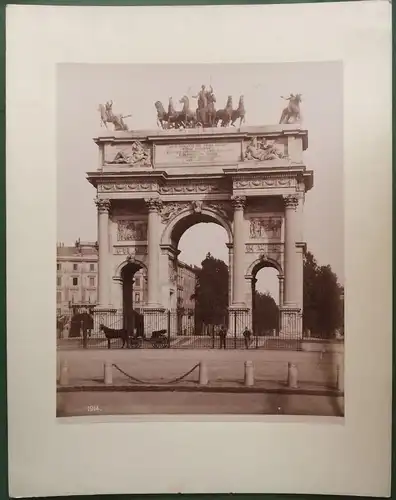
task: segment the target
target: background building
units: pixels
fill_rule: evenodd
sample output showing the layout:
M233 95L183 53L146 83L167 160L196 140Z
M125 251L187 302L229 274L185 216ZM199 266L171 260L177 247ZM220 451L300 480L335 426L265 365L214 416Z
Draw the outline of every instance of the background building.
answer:
M73 246L66 246L62 243L57 243L57 285L56 292L57 314L65 314L75 312L82 307L94 308L97 302L98 270L98 247L96 242L86 242L78 239ZM191 313L195 307L195 301L191 298L195 291L197 267L186 264L178 261L177 286L178 309L186 309ZM134 309L141 313L141 307L145 304L147 293L147 279L141 270L134 275L133 298Z

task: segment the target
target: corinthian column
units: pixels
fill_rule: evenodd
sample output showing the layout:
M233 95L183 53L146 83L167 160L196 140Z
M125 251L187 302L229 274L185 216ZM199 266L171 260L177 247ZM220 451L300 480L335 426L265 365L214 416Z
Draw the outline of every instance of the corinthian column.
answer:
M161 201L155 198L150 198L145 200L148 211L148 233L147 237L148 243L148 297L147 306L158 306L159 304L158 294L159 296L159 270L160 248L160 217L159 213L161 206Z
M284 300L284 276L281 274L278 275L279 289L279 306L280 308L283 304Z
M97 207L98 215L98 306L104 308L109 306L110 279L109 258L109 236L108 232L109 228L109 219L110 199L104 199L96 198L95 203Z
M233 255L233 284L232 289L233 305L239 305L244 306L244 260L245 252L244 229L244 209L246 202L246 196L235 196L232 198L234 209L234 219L233 236L234 240Z
M290 306L301 307L300 300L302 287L303 285L299 268L303 265L301 258L301 252L298 251L296 244L301 241L302 225L300 205L300 200L298 196L294 195L290 195L284 198L285 208L285 272L284 295L284 306Z

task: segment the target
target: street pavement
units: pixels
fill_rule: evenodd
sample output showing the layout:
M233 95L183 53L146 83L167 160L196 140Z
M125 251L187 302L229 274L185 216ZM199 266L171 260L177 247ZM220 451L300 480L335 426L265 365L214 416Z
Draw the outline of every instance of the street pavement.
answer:
M344 360L336 354L328 353L324 354L293 351L233 350L178 350L166 349L156 350L152 349L142 350L119 349L103 350L80 350L58 351L58 375L60 362L68 361L70 385L88 385L94 382L103 381L104 367L105 362L116 364L124 372L148 384L164 383L181 376L203 360L206 364L210 383L221 384L242 383L244 379L244 361L253 361L255 379L256 383L265 382L285 383L287 379L287 367L289 362L296 363L299 382L320 387L335 387L337 364ZM121 384L130 383L128 377L113 367L113 384ZM197 369L183 380L183 382L196 382L198 375Z

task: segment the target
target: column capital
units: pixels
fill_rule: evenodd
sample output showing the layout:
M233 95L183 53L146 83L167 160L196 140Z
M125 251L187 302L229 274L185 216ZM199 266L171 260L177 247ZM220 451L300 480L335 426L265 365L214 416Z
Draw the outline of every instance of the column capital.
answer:
M283 274L278 274L278 277L279 281L284 281L284 279L285 279Z
M284 205L286 209L291 209L296 210L299 204L299 196L297 195L288 195L283 197Z
M162 207L162 201L158 198L145 198L144 200L149 212L155 212L159 213Z
M105 199L99 198L98 197L94 199L94 201L97 207L98 213L107 213L109 212L111 203L109 199Z
M246 204L246 196L235 195L231 197L231 198L234 208L234 210L242 210L245 208Z

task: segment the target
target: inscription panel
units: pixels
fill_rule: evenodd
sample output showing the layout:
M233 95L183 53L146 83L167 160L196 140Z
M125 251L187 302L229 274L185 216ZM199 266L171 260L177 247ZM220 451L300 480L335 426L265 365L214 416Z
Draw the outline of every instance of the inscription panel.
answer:
M156 145L155 150L155 164L162 164L177 165L200 164L223 163L234 163L241 160L241 144L237 142L217 143L209 142L203 143L172 144L168 145Z

